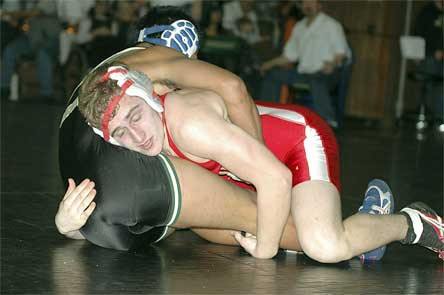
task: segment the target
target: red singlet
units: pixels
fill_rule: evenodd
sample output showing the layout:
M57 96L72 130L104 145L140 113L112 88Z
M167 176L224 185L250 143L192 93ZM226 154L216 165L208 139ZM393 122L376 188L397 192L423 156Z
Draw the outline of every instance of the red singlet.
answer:
M328 124L321 119L318 115L303 107L289 104L285 105L273 103L257 102L261 120L264 140L266 145L274 155L292 171L293 177L293 186L308 180L323 180L333 183L340 191L339 168L339 155L338 146L334 134ZM212 172L220 175L234 183L244 188L252 188L225 169L217 162L210 160L203 163L195 163ZM174 152L181 158L189 160L177 147L166 128L169 143ZM162 102L165 97L161 97Z

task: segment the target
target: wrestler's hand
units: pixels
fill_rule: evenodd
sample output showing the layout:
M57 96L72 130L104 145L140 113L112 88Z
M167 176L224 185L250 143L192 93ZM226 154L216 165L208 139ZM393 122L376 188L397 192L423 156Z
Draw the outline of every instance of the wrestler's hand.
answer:
M96 206L95 202L92 202L96 194L96 190L94 188L95 183L87 179L83 180L77 187L73 179L68 179L68 188L61 202L60 203L58 211L55 217L55 223L57 228L60 233L65 235L68 233L79 230L86 222Z
M258 246L258 242L256 236L248 233L246 233L244 237L240 232L234 232L234 237L239 244L251 255L256 258L265 259L273 258L276 254L278 250L272 250L262 249Z

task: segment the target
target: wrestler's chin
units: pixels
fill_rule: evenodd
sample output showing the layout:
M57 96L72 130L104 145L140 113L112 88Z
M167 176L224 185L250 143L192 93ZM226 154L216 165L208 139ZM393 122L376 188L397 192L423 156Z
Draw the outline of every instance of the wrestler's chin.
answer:
M147 156L156 156L162 152L162 146L160 145L154 145L147 149L143 149L139 150L139 152Z

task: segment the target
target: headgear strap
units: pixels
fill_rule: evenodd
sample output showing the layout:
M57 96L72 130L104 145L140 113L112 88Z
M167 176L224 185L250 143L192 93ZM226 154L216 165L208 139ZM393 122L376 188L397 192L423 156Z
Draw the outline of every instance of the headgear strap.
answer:
M121 93L113 97L109 102L102 116L101 123L101 130L94 127L92 127L95 133L103 138L113 144L119 145L117 141L110 137L109 130L109 122L112 118L111 117L114 110L123 96L126 94L132 96L137 96L147 103L151 108L160 113L163 112L163 108L162 104L154 94L153 96L153 88L150 79L144 75L134 71L131 71L121 66L110 66L107 71L100 79L102 83L113 79L121 89Z
M111 74L118 73L127 74L128 71L125 69L121 67L116 67L108 71L102 76L101 81L102 82L107 82L105 81L109 80Z
M105 141L109 141L110 139L109 127L109 123L112 114L119 102L125 94L126 91L134 82L130 80L126 80L123 85L122 85L120 94L113 97L107 106L107 107L102 117L101 126L101 127ZM106 73L103 78L105 78L110 72ZM105 82L107 78L106 77Z

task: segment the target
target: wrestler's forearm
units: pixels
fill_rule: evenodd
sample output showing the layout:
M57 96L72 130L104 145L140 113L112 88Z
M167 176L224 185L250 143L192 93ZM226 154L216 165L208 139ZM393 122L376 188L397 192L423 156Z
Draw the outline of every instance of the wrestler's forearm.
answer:
M256 250L259 255L255 257L271 257L275 255L278 249L279 243L283 233L284 228L290 212L291 187L290 184L287 194L285 189L280 190L276 187L285 187L287 182L283 181L279 182L275 179L274 190L272 184L266 185L267 189L258 188L258 198L257 234L257 243Z
M225 229L216 229L192 228L191 230L204 239L210 242L219 244L230 245L234 245L238 246L237 242L233 236L233 230ZM283 235L280 242L280 248L288 250L301 251L301 247L298 241L294 224L291 217L289 217ZM249 233L256 235L256 226L254 222L252 226L244 225L242 230ZM255 216L256 214L256 207L250 212Z
M233 123L241 128L259 141L263 142L262 130L261 123L258 111L256 106L254 102L248 92L244 83L240 80L231 87L224 89L224 93L222 93L222 97L224 98L227 108L229 116L232 122Z
M262 143L263 143L262 128L260 119L258 111L256 106L252 100L247 100L247 99L238 104L227 104L227 108L229 116L232 122L241 128Z

